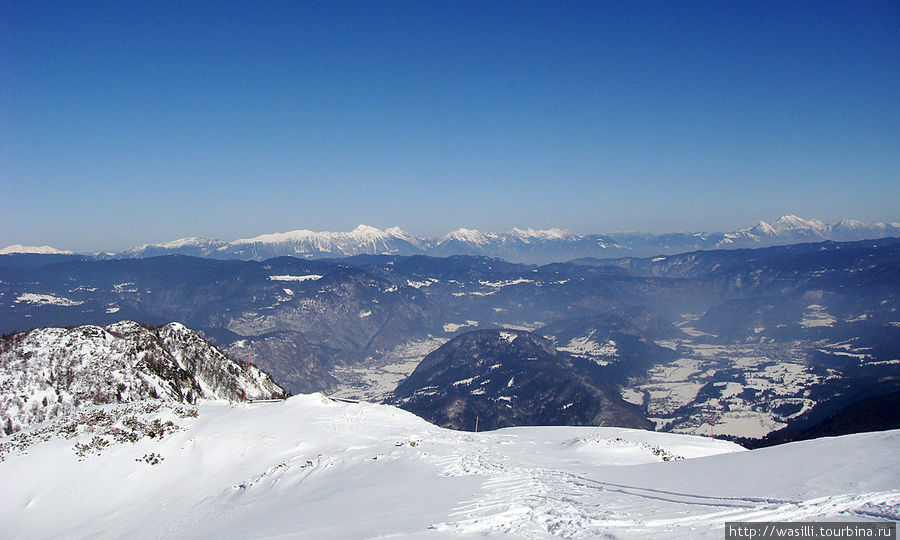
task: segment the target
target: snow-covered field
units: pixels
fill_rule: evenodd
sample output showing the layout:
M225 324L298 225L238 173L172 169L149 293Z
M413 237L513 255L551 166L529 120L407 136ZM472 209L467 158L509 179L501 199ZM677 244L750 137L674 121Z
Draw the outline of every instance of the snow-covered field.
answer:
M92 537L240 538L279 537L311 538L434 537L505 535L515 537L722 538L724 522L742 520L855 520L900 518L900 430L810 441L748 452L730 443L701 437L616 428L535 427L506 429L478 434L441 429L399 409L379 404L334 402L317 394L296 396L282 402L246 404L211 402L197 406L197 415L168 403L160 407L104 406L77 427L45 424L0 440L0 538ZM119 426L143 426L148 434L134 442L123 436Z
M840 375L833 369L815 370L808 360L809 350L817 350L824 353L850 355L864 361L872 361L866 354L868 349L858 347L850 340L841 343L796 341L781 344L762 341L721 344L701 343L689 337L667 341L660 341L656 344L676 350L681 358L652 368L643 377L632 379L622 393L630 402L640 403L647 397L647 410L657 429L692 434L708 434L712 428L716 434L759 438L785 426L789 421L816 405L816 401L810 398L810 389ZM778 407L789 403L796 405L783 411ZM711 418L715 423L711 429Z
M399 382L409 376L425 356L445 343L448 339L429 336L427 339L407 342L381 354L374 358L370 357L363 362L355 365L341 366L334 369L333 374L339 382L339 389L331 394L338 397L379 402L383 401L389 397Z

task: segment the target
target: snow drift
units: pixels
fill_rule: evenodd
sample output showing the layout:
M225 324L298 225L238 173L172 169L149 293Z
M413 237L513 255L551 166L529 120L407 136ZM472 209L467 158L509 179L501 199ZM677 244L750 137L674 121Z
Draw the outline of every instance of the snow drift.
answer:
M432 537L498 535L518 537L721 538L726 520L897 520L900 515L899 431L861 434L747 451L731 443L701 437L618 428L564 427L507 428L487 433L456 432L436 427L407 412L389 406L337 402L318 394L295 396L282 402L245 404L206 402L193 406L155 401L91 407L0 439L0 538L46 537L311 538Z

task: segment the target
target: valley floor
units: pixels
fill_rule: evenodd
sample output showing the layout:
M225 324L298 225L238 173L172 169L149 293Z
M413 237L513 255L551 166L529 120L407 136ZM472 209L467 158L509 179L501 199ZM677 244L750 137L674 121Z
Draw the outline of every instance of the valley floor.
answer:
M480 434L440 429L402 410L380 404L335 402L317 394L296 396L282 402L245 404L209 403L197 406L197 416L164 405L136 410L125 406L102 406L104 422L52 422L0 440L0 538L90 537L243 538L275 537L342 538L510 535L515 537L722 538L725 521L900 520L900 431L861 434L747 451L731 443L702 437L616 428L551 427L509 428ZM116 437L126 425L169 426L131 443Z

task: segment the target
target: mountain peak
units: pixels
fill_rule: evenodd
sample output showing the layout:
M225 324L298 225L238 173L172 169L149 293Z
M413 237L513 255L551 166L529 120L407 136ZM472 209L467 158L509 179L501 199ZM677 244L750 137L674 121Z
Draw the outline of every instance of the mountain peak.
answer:
M200 257L261 260L283 256L292 256L310 259L326 257L345 257L363 254L420 255L440 256L473 255L502 258L511 262L542 264L586 257L644 257L707 249L751 248L823 240L848 241L900 236L900 223L871 223L846 218L835 224L826 224L816 219L806 219L787 213L773 222L760 221L755 225L730 232L670 233L666 234L642 233L575 234L563 228L536 229L528 227L515 227L505 232L487 232L461 227L442 236L429 238L419 237L395 226L383 230L363 223L348 232L315 231L304 229L262 235L230 242L190 237L158 244L145 244L110 256L123 258L179 254ZM12 245L0 253L67 253L49 247L33 248Z
M560 240L572 235L571 231L559 228L541 229L525 228L525 229L514 227L510 232L510 234L524 240L529 239L552 240Z
M0 250L0 255L17 254L43 254L70 255L74 253L71 251L66 251L57 249L50 246L29 246L18 244L13 244L1 249Z
M458 228L447 234L441 241L442 242L453 240L465 243L476 244L485 244L489 242L488 236L476 229Z
M457 336L426 356L411 374L398 385L394 395L401 407L441 426L469 430L475 429L477 417L483 430L513 425L595 425L606 422L629 427L645 427L648 423L640 416L639 409L621 399L610 382L602 380L588 365L556 350L552 343L545 338L526 331L506 329L489 329L475 331Z
M422 249L422 241L414 235L400 228L400 227L395 226L386 229L385 232L391 236L405 241L415 246L420 249Z
M273 244L285 242L293 242L300 241L316 234L314 231L303 229L279 233L272 233L264 234L251 238L234 240L231 244L249 244L258 243Z
M812 234L816 234L821 235L826 229L826 225L821 221L814 219L806 220L795 215L786 215L781 217L772 224L772 228L779 234L788 233L799 233L807 235Z
M371 238L369 237L385 238L391 236L387 233L377 228L363 224L361 224L348 234L353 237L361 238ZM342 234L340 233L331 233L334 234Z
M776 230L768 223L765 221L760 221L759 223L747 230L751 232L762 235L773 236L777 234Z
M124 320L104 327L89 325L67 328L43 328L0 338L0 379L31 396L25 404L13 394L0 396L0 416L10 419L9 425L17 430L63 414L82 404L102 404L136 401L150 398L173 402L193 403L205 399L241 400L243 396L266 399L284 395L284 391L266 374L254 367L240 366L183 324L173 323L150 329L133 321Z

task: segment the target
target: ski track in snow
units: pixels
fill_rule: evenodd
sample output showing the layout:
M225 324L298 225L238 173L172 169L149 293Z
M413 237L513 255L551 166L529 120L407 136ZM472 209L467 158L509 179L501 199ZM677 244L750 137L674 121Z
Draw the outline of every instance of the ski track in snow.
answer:
M838 515L853 520L897 520L900 516L900 491L826 496L809 500L793 500L763 497L718 496L665 490L648 487L607 482L581 474L551 468L511 466L507 457L475 443L476 450L436 461L445 465L443 475L487 475L483 494L462 502L449 513L450 520L434 525L435 530L467 535L510 535L523 538L542 538L548 536L567 538L584 538L600 536L625 537L720 536L726 521L809 521Z
M687 526L692 536L702 530L714 537L719 535L726 521L810 521L838 515L855 520L881 519L894 521L900 519L900 491L828 496L805 501L771 498L714 496L611 483L564 471L542 468L507 467L495 456L483 453L461 456L450 468L455 472L486 475L491 478L484 483L485 494L458 504L449 515L453 520L435 525L436 529L462 534L501 534L527 538L539 538L548 535L566 538L584 538L607 534L636 537L683 535ZM666 517L647 518L646 515L662 515Z
M316 395L295 397L281 403L233 406L199 405L200 417L179 419L184 428L157 442L145 440L109 448L107 456L94 455L78 462L70 450L74 440L38 443L26 455L10 454L0 474L12 474L8 490L0 494L0 538L56 535L112 537L140 530L138 536L197 538L230 537L393 537L502 536L520 538L721 538L726 521L900 520L900 490L896 490L897 459L885 454L897 440L897 432L838 438L747 452L729 443L704 438L615 428L510 428L481 434L440 429L393 407L359 403L337 403ZM68 499L52 485L24 486L17 478L62 479L89 472L95 485L84 485L82 500L69 509L57 506ZM165 456L165 461L152 467L133 459L152 450ZM126 473L121 502L90 498L117 488ZM778 467L782 468L761 479L753 467ZM726 476L736 470L748 475L734 486ZM139 508L146 506L166 513L163 522ZM797 489L776 485L785 474ZM689 459L662 462L680 455ZM73 534L69 527L88 527Z

